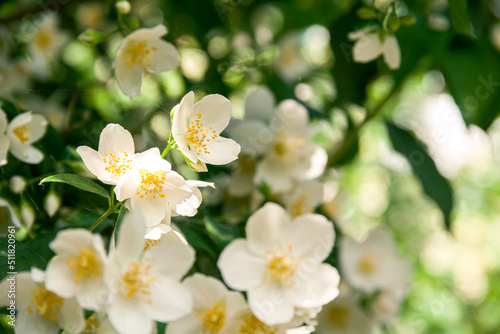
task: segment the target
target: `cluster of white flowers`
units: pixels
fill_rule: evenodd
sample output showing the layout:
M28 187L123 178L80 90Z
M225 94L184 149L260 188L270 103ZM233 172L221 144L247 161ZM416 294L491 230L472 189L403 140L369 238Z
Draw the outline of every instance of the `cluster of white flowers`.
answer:
M19 160L31 164L37 164L41 162L44 156L40 150L32 145L42 138L46 131L47 121L43 116L30 112L26 112L16 116L9 123L4 111L0 108L0 166L4 165L8 163L7 154L9 152Z

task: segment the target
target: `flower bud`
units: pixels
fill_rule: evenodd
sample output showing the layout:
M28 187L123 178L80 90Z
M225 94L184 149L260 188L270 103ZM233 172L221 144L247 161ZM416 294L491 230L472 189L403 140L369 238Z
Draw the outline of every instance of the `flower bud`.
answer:
M49 217L53 217L57 212L60 208L61 202L60 197L55 194L56 193L51 191L45 198L44 203L44 207Z
M129 13L131 9L131 4L127 1L117 1L115 5L119 14L125 15Z
M24 190L26 186L26 182L24 178L20 176L16 175L12 177L10 181L10 188L13 193L18 194L22 193Z

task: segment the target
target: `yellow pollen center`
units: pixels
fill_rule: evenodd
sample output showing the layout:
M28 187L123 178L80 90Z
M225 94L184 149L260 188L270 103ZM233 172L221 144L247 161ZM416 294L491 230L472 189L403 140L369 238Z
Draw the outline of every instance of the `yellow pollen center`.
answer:
M376 265L374 256L371 254L366 254L359 260L358 265L358 267L360 271L364 274L368 275L374 273L376 270Z
M91 249L81 249L78 255L67 260L67 265L74 273L74 282L78 284L87 280L87 279L101 275L101 264L98 255L95 250Z
M35 42L38 47L42 49L46 49L50 47L52 40L50 35L46 32L39 32L36 38Z
M28 307L29 314L33 314L35 312L40 315L44 317L44 319L54 322L58 320L58 312L59 308L63 305L63 299L51 292L46 290L44 286L39 286L41 287L34 288L31 293L32 298Z
M84 329L83 333L97 333L100 327L100 325L95 314L93 314L88 318L86 320L86 325Z
M25 125L21 125L23 126L19 126L13 129L13 133L17 136L23 145L30 139L31 132L30 134L28 127Z
M144 251L155 246L156 244L157 243L162 239L163 235L159 237L161 238L155 239L146 239L145 242Z
M141 178L141 182L139 186L136 194L143 198L145 194L146 196L151 194L153 197L155 200L157 195L162 198L166 196L163 193L163 185L165 181L164 171L158 171L154 173L151 173L146 170L140 169Z
M196 317L203 322L203 326L202 333L205 334L217 334L224 324L225 320L226 308L225 301L220 301L211 308L202 310L196 313Z
M126 298L130 299L136 296L140 298L141 297L146 297L151 294L150 289L151 284L155 281L154 277L149 275L149 271L151 267L151 265L144 262L131 262L126 272L123 274L121 283L121 292ZM146 299L147 304L152 302Z
M125 64L129 69L137 63L141 68L145 69L150 63L150 57L151 51L155 51L158 49L154 46L148 47L146 42L141 42L130 46L126 51L125 58Z
M293 202L290 208L290 212L292 217L296 217L306 213L312 213L314 210L314 208L307 204L307 198L305 195L301 195L297 200Z
M185 139L188 144L189 148L195 151L198 156L201 153L210 154L206 142L208 142L212 139L213 140L218 136L215 130L210 127L208 129L204 127L203 123L201 121L201 114L197 113L195 119L190 122L187 126L187 130L185 134Z
M265 324L252 314L251 314L245 318L238 329L238 334L274 334L278 333L278 327L271 327Z
M131 169L130 165L131 161L128 157L127 152L119 152L117 156L110 152L105 153L106 158L101 159L106 165L105 170L115 176L123 176L127 171Z
M269 251L266 253L267 261L265 282L268 286L276 283L288 289L294 288L293 278L295 274L300 267L300 261L293 256L292 251L292 245L289 244L275 251Z
M329 310L328 315L328 320L327 320L330 325L342 329L346 329L347 327L347 321L349 313L347 309L340 307L334 307Z

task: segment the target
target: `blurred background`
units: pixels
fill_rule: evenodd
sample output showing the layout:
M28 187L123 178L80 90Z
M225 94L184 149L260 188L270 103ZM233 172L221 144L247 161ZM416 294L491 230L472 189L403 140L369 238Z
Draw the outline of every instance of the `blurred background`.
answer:
M258 87L267 86L277 101L295 99L307 108L312 125L318 130L313 140L328 152L328 166L322 176L323 199L315 210L334 221L338 238L345 235L361 241L374 227L385 226L394 238L399 255L411 264L410 282L397 316L373 329L382 333L500 333L500 171L499 167L500 139L500 0L402 0L394 1L350 0L302 0L280 1L240 0L130 1L131 11L126 15L116 14L115 1L5 0L0 3L0 95L3 110L12 117L16 110L31 110L44 114L52 125L40 145L48 157L38 166L29 166L13 160L0 171L1 196L14 207L25 227L18 237L43 257L51 257L45 245L58 227L90 225L98 216L94 208L107 208L97 199L80 199L78 194L64 194L59 185L34 188L39 176L68 170L86 174L74 149L80 145L97 146L100 131L108 122L118 122L134 134L137 152L151 146L164 147L169 134L169 112L188 91L195 91L197 98L215 92L231 99L234 119L245 119L245 97ZM172 71L144 77L142 95L131 100L122 93L113 77L112 60L125 32L164 23L170 30L165 38L178 48L181 66ZM204 193L205 211L220 221L209 226L210 241L204 235L205 229L181 228L198 251L197 269L216 275L209 248L223 244L224 233L242 233L241 225L256 206L254 195L227 190L232 177L252 172L252 163L245 165L242 159L238 165L225 169L216 167L200 177L217 183L219 189ZM375 31L382 45L376 47L360 45L348 34L362 30ZM401 59L397 66L385 57L385 43L394 36ZM27 179L27 189L20 194L10 190L13 174ZM43 49L47 41L38 36L42 26L55 40L49 50ZM56 193L57 213L47 208L47 197ZM198 176L183 165L178 170L188 179ZM112 230L112 222L103 225L100 232L109 236ZM329 262L339 267L335 248ZM45 24L47 13L54 13L57 19ZM182 162L182 156L171 156L173 164ZM366 62L370 52L382 56ZM274 197L260 189L267 199Z

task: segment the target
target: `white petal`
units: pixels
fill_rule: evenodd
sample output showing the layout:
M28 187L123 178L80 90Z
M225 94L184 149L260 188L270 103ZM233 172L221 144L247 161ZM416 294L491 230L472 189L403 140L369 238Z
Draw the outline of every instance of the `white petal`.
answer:
M135 300L131 299L131 300L125 298L118 295L113 303L107 310L109 320L113 327L121 334L127 334L150 333L152 332L154 323L146 310L142 304L138 304Z
M243 291L259 286L263 283L266 264L264 258L258 257L249 252L247 245L249 243L244 239L236 239L223 249L217 263L219 269L226 284L233 289Z
M59 333L59 325L57 322L53 322L49 320L45 320L43 316L38 315L38 313L29 314L28 310L18 311L16 318L16 333L36 333L51 334L55 334Z
M207 308L211 308L221 300L225 298L228 292L229 292L222 282L212 277L197 273L193 274L195 275L189 277L184 280L183 285L187 287L190 291L193 296L194 307L196 308L200 307Z
M7 164L7 154L10 143L9 139L1 133L0 134L0 166Z
M155 72L164 72L172 70L179 66L179 56L177 50L174 45L170 43L160 39L148 42L148 46L150 47L150 61L146 68L150 71ZM151 49L152 47L156 48L156 50Z
M137 189L141 182L141 177L139 172L136 168L121 177L116 186L114 191L116 195L117 201L123 201L130 198L137 196Z
M65 299L63 304L58 313L58 321L60 326L69 334L78 334L83 330L85 326L84 313L83 309L79 306L74 298L69 299Z
M194 105L192 114L190 114L189 121L196 120L196 114L201 114L201 122L205 128L209 129L210 126L218 134L224 130L227 126L231 117L231 102L223 96L218 94L212 94L204 97Z
M203 333L203 323L196 316L194 312L178 320L173 321L168 324L165 334L194 334Z
M140 210L143 216L143 222L146 227L151 227L160 223L165 218L166 212L168 208L165 199L158 196L154 199L148 195L143 198L135 197L131 199L132 212L138 210Z
M124 57L119 57L117 55L114 62L115 68L115 75L118 83L123 93L129 97L134 97L140 95L141 91L142 80L143 72L144 72L142 68L136 64L132 65L130 68L126 65Z
M249 290L247 294L248 298L248 303L254 315L267 325L272 326L279 324L284 324L290 322L294 316L294 306L285 298L281 289L276 286L270 286L263 284L256 288Z
M16 143L11 141L11 147L10 152L18 159L26 163L33 164L38 164L43 160L44 156L42 152L38 149L30 145L20 146L22 145L16 145Z
M5 113L0 107L0 134L3 134L5 131L7 127L7 118Z
M133 32L126 37L126 40L142 41L143 40L154 40L159 38L167 34L167 29L165 25L161 24L157 25L157 26L149 28L144 28L138 29Z
M257 89L252 92L246 97L245 104L245 118L248 119L252 118L255 119L259 119L264 121L268 121L274 114L275 98L273 94L267 86L264 86Z
M291 99L288 99L283 101L279 104L276 112L271 121L271 128L274 132L286 130L288 132L295 132L300 135L304 136L304 130L309 122L309 118L307 110L303 105L296 101Z
M238 143L231 139L218 136L216 139L206 143L209 153L199 152L198 159L206 163L214 165L224 165L237 159L241 149L240 145Z
M254 178L254 182L259 185L263 182L267 183L270 187L273 193L278 193L287 192L292 189L292 178L289 171L286 170L281 164L277 164L269 159L265 159L260 162L257 166L256 171Z
M294 305L298 307L311 308L323 306L331 301L339 295L339 287L340 277L338 271L328 264L321 264L317 270L309 275L307 279L302 280L295 289L288 291L288 295L292 297Z
M11 120L7 127L7 132L11 132L16 128L27 124L31 122L32 118L32 113L33 112L29 111L18 115Z
M312 143L308 143L304 146L302 151L307 153L299 161L295 167L293 171L294 177L298 180L310 180L320 176L324 171L328 160L328 156L325 149Z
M30 134L29 138L26 144L30 144L35 142L37 141L44 136L48 122L44 116L36 114L32 114L32 116L31 121L27 124L26 124L29 130Z
M145 258L150 258L155 262L155 266L151 268L151 273L156 276L167 276L178 281L187 273L194 263L195 257L195 253L191 246L185 245L177 235L171 231L166 234L164 234L161 240L146 252ZM164 260L166 255L169 260Z
M394 70L400 68L401 58L401 53L399 45L397 39L391 35L386 35L383 46L383 53L385 62L387 63L390 69Z
M382 54L383 50L379 37L378 33L371 33L366 35L361 38L354 44L353 49L353 58L355 62L366 63L374 60L378 58Z
M323 262L328 256L333 248L335 235L333 225L326 217L318 214L305 214L295 218L287 228L286 235L288 239L293 245L293 251L296 256L303 258L309 257L319 263Z
M99 146L98 151L102 154L110 152L116 155L120 152L125 153L125 152L129 155L135 154L135 148L133 138L129 131L125 130L121 125L117 124L108 124L103 130L100 135Z
M80 290L76 295L76 299L79 305L86 309L97 311L101 309L102 305L106 300L108 293L104 284L102 275L96 277L92 277L88 279L81 285Z
M198 160L196 153L188 148L188 145L185 138L185 134L187 130L187 126L189 123L189 116L193 113L194 101L194 92L189 92L184 96L179 105L173 116L172 133L173 137L182 153L190 160L194 162Z
M79 228L69 229L58 232L55 238L50 242L49 247L58 255L67 255L65 256L77 255L81 249L87 248L92 245L93 241L92 233L85 229Z
M157 321L165 322L179 319L192 311L193 307L192 297L188 289L176 281L164 277L160 278L156 278L160 281L151 288L151 304L146 305L146 308L150 317Z
M291 218L283 208L277 204L271 202L267 203L250 217L246 225L246 233L248 244L248 250L255 254L263 256L270 250L280 247L284 237L284 234L291 222Z
M125 265L130 262L138 260L143 251L145 243L144 234L145 236L145 228L142 214L138 211L133 211L125 216L120 226L118 240L117 242L116 255L122 265Z
M75 273L67 266L68 257L58 256L52 258L47 267L46 272L45 285L47 290L51 291L63 298L69 298L74 296L76 292L79 287L74 281Z
M228 129L229 136L241 145L241 153L254 157L263 153L267 150L269 145L274 141L274 133L266 124L259 120L247 120L243 121L235 120Z

